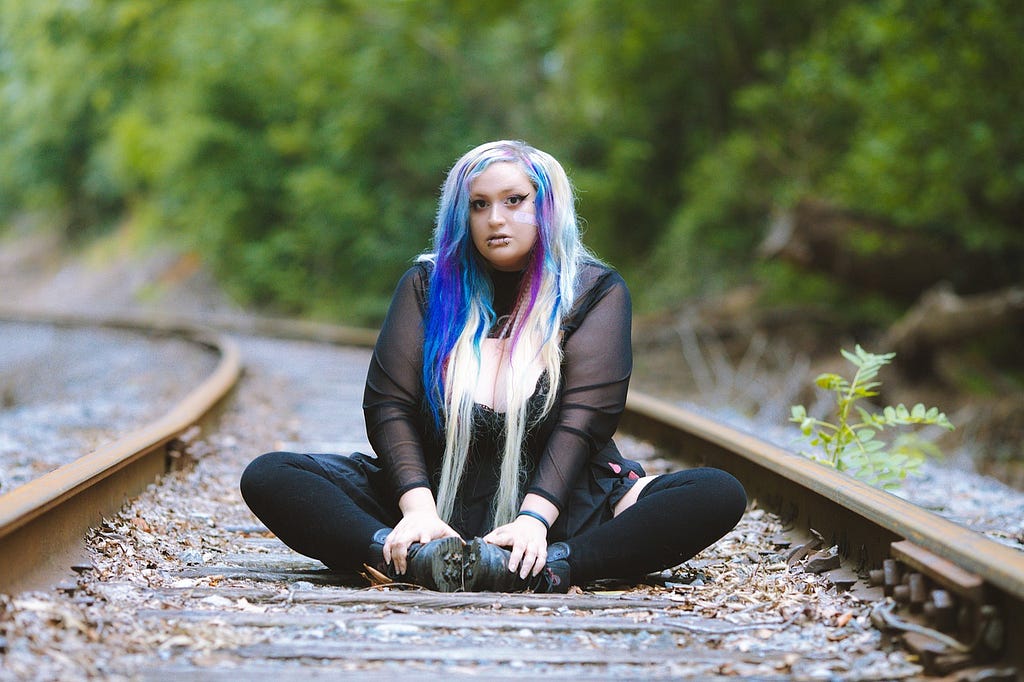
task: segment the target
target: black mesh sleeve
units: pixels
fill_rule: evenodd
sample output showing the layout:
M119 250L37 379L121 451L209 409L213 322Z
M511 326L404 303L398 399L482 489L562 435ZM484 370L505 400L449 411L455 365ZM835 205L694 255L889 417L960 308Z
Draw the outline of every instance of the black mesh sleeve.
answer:
M625 283L616 273L608 273L583 300L588 308L576 327L568 330L564 346L563 373L563 390L556 423L540 457L535 474L527 491L541 495L562 509L572 487L588 461L608 443L615 431L624 408L632 366L631 331L631 299Z
M423 300L428 274L425 268L417 266L407 271L397 286L389 309L375 345L368 371L363 400L364 417L369 441L391 479L397 497L415 487L431 487L424 452L421 425L425 415L421 412L423 345Z

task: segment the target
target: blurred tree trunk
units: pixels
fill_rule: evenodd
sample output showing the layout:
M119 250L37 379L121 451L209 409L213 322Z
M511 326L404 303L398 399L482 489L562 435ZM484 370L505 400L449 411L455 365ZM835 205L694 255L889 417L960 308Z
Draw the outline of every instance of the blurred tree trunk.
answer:
M825 272L854 288L873 291L908 304L918 299L922 293L941 282L949 282L958 293L968 294L986 291L1013 283L1011 260L1021 254L1005 254L1001 259L989 253L973 252L949 235L932 230L904 228L881 220L842 209L820 201L806 199L791 210L778 213L758 251L762 257L781 259L803 269Z
M881 347L895 351L899 358L899 368L911 378L921 378L933 372L935 353L941 348L963 344L994 332L1012 335L1024 340L1024 287L1016 286L967 297L958 296L946 284L940 284L924 294L918 303L887 331L882 340Z

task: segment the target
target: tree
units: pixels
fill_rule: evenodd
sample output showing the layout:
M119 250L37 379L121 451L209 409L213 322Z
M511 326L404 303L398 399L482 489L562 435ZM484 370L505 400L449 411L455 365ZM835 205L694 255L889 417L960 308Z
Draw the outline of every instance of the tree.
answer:
M1024 75L1011 66L1024 59L1021 36L1024 20L1014 3L1001 0L973 0L952 5L937 0L884 2L850 4L827 19L804 46L788 53L767 51L762 58L769 77L738 92L736 104L743 117L731 135L689 170L686 185L705 190L679 211L660 248L675 254L702 254L685 260L698 282L722 263L713 254L731 253L737 261L752 263L770 215L807 199L822 200L908 231L926 232L997 266L981 274L999 286L1024 277L1024 234L1018 229L1024 214L1024 122L1018 114L1024 102ZM865 258L898 247L892 240L872 240L867 232L842 247L859 250Z

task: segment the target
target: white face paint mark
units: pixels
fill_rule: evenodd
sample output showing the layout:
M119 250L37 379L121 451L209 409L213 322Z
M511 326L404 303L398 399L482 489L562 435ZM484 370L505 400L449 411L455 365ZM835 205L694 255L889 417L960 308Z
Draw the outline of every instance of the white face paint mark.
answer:
M536 226L538 222L535 214L524 211L515 211L512 215L513 221Z

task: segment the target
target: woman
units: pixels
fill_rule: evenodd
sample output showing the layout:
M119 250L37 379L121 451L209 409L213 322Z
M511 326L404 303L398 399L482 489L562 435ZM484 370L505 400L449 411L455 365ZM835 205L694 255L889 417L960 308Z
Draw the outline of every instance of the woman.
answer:
M572 190L562 166L551 156L521 142L499 141L482 145L465 154L448 173L438 208L433 252L421 257L399 282L372 356L363 399L367 433L377 456L270 453L257 458L243 473L241 492L252 510L285 544L336 569L359 569L365 562L390 576L442 591L476 590L560 592L602 577L627 578L678 565L734 528L746 505L745 493L733 476L707 467L648 478L638 463L622 458L611 439L624 406L631 367L629 290L619 275L595 259L581 243Z

